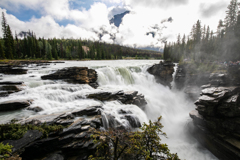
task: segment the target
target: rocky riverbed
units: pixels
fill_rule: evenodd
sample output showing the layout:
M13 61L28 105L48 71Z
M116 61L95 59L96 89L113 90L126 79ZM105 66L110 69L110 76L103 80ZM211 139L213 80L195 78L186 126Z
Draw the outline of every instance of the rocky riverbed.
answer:
M177 91L169 89L173 79L174 64L170 62L146 61L102 61L80 62L67 61L64 63L21 63L9 68L13 69L17 68L27 70L27 73L14 75L2 73L0 86L10 86L8 90L2 87L4 93L0 99L1 108L0 117L1 121L5 123L10 121L11 119L16 118L18 124L39 126L44 125L62 125L64 129L54 132L49 133L48 138L43 138L42 133L36 130L30 130L21 138L17 140L5 140L4 143L9 143L13 145L14 154L18 154L25 159L55 159L86 159L88 155L94 153L96 146L90 138L92 129L101 129L114 128L127 130L140 127L143 122L147 122L149 119L156 120L159 116L163 116L162 122L164 126L163 131L167 132L169 138L161 140L168 144L171 152L177 152L180 158L185 159L193 159L197 153L197 160L208 159L214 157L206 150L199 150L198 143L189 139L185 132L186 120L188 113L194 107L184 97L182 93ZM10 106L6 111L6 106ZM178 134L175 133L177 128ZM175 131L171 130L175 127Z

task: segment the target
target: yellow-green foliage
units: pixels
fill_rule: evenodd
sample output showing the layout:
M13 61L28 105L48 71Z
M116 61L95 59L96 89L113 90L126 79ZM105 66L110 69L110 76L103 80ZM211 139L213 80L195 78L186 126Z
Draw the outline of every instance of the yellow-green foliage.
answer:
M0 157L1 155L0 160L4 160L4 159L9 157L11 152L13 151L11 150L13 146L7 144L5 145L1 143L0 144Z
M29 130L38 130L42 132L43 134L42 138L43 138L47 137L50 132L55 132L62 131L62 130L64 127L60 125L49 125L45 124L39 125L35 126L37 125L25 124L23 125L12 122L8 124L1 124L0 127L0 141L7 140L18 139L22 138L23 135Z
M89 159L94 160L100 160L98 159L106 160L110 160L127 159L134 159L139 160L137 159L154 160L160 159L175 160L179 160L177 154L171 154L166 144L162 144L160 136L166 136L166 133L162 132L163 125L160 122L161 118L160 116L156 122L149 121L149 124L144 123L140 130L140 131L133 132L124 130L112 129L107 130L109 131L95 131L92 137L95 143L98 143L98 146L95 155L90 156Z

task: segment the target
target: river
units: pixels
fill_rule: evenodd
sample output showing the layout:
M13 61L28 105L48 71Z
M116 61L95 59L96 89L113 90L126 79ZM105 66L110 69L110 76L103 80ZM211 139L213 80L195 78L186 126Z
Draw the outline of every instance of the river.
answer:
M50 114L58 112L68 112L74 109L88 106L99 105L103 107L105 112L113 115L123 123L126 123L119 116L117 111L122 108L130 111L136 115L142 123L151 120L157 120L158 116L162 116L163 131L167 134L168 138L162 137L162 142L167 143L172 153L177 153L181 159L192 160L213 160L217 159L207 150L200 145L187 131L187 125L190 120L189 112L195 108L195 107L192 101L187 100L183 92L174 89L170 90L169 88L155 82L155 78L146 71L152 65L159 62L159 60L112 60L110 61L65 61L65 63L53 63L46 67L32 65L25 68L29 71L26 75L3 75L3 81L23 81L25 85L23 91L12 94L8 97L1 97L0 102L17 99L33 99L32 107L38 106L44 109L43 111L36 113L32 111L26 110L0 113L0 122L5 123L14 118L22 118L29 117L40 114ZM79 85L71 84L61 81L41 80L41 76L52 73L59 69L72 66L87 67L97 70L99 87L98 89L94 89L87 85ZM94 100L86 99L86 94L104 91L116 91L120 90L129 91L138 91L144 95L147 102L148 103L144 111L134 105L124 105L116 101L102 103Z

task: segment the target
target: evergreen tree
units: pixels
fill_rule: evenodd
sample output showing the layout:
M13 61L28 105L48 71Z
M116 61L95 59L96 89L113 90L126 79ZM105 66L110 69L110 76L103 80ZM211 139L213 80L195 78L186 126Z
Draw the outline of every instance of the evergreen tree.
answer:
M79 40L78 45L78 49L77 47L78 51L78 55L79 59L83 59L84 55L84 53L81 42Z
M6 58L4 52L3 46L2 45L0 40L0 57L1 59L5 59Z
M4 41L7 37L7 22L3 11L2 13L2 27L3 35Z
M7 58L12 59L13 59L13 53L14 43L12 33L10 28L8 24L7 29L7 36L5 40L5 53Z
M236 25L237 19L238 9L237 0L231 0L230 3L227 8L229 9L226 12L225 22L226 32L230 32L234 29L235 23Z

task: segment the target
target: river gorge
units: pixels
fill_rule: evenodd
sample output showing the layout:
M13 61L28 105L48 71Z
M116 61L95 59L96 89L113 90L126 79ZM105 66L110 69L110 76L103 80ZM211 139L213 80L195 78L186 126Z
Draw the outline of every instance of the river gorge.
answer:
M21 119L29 118L41 115L49 115L59 113L69 113L75 110L93 106L99 106L103 109L103 114L107 115L111 115L120 123L124 126L129 126L129 123L119 111L125 111L135 116L140 123L147 122L150 120L155 120L160 116L162 116L163 131L166 132L168 138L162 137L162 142L167 143L172 153L177 153L180 159L193 160L213 160L218 159L209 152L209 151L199 144L197 140L188 132L189 124L192 120L189 116L189 112L195 109L194 102L188 98L183 91L176 89L174 80L171 84L171 89L156 82L155 77L147 72L147 69L154 64L159 63L159 60L118 60L114 61L65 61L65 63L51 63L47 65L41 65L31 64L24 67L27 71L27 74L15 75L2 74L2 81L23 81L24 83L20 85L21 91L13 93L6 97L0 97L0 103L13 100L31 100L30 108L40 107L42 111L36 112L31 110L25 109L14 111L0 112L0 123L8 123L12 118ZM60 80L42 80L41 76L47 75L55 72L60 69L68 67L87 67L96 70L98 77L97 82L99 86L96 90L87 84L76 84L70 83ZM143 95L147 103L143 108L133 104L124 104L119 101L102 101L88 98L88 95L97 93L106 92L117 93L120 91L129 92L134 91L138 91L138 93ZM110 126L106 117L104 127ZM174 68L173 78L176 73L177 65Z

